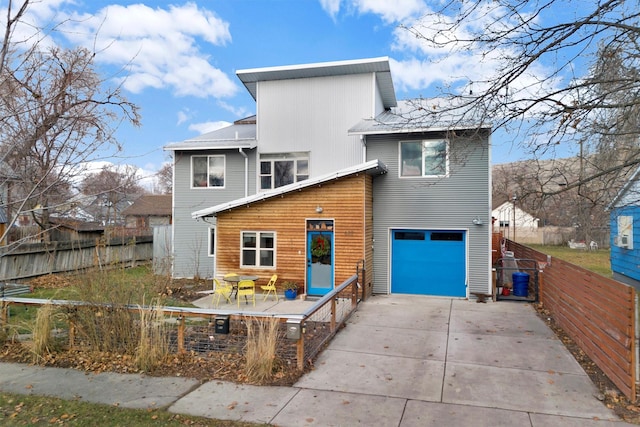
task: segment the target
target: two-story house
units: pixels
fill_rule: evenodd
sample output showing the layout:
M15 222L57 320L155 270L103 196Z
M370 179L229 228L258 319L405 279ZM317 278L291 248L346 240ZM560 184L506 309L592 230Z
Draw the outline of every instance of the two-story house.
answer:
M275 272L284 280L297 280L309 295L322 295L360 269L366 270L366 292L420 294L467 297L470 292L490 293L490 192L489 125L460 120L442 100L396 101L388 58L371 59L242 70L236 74L256 101L256 115L219 130L165 147L174 152L173 233L173 277L219 277L231 271L267 277Z

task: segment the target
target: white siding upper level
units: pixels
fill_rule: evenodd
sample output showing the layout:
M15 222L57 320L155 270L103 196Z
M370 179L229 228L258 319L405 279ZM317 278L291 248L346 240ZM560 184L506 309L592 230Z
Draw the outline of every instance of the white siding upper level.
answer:
M364 162L364 147L358 136L348 136L348 129L363 118L375 116L375 90L373 85L375 81L371 74L352 75L258 82L257 117L258 153L309 152L310 164L310 175L315 176Z

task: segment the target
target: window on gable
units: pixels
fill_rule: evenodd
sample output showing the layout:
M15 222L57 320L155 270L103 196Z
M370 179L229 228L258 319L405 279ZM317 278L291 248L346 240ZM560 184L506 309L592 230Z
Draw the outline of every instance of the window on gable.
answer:
M442 176L447 175L448 171L448 141L444 139L436 140L410 141L400 142L400 177L419 177Z
M276 188L296 182L308 179L309 175L309 159L307 153L286 153L282 154L265 154L261 155L260 164L260 190L266 190Z
M275 267L275 232L243 231L241 237L241 267Z
M192 156L192 184L193 188L223 188L225 184L225 155L211 155L209 156Z

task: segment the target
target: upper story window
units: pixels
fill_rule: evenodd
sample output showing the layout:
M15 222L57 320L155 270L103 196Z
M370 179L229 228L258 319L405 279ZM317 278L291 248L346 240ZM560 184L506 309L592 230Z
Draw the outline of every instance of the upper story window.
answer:
M241 267L275 267L275 232L243 231L241 237Z
M202 156L192 156L192 188L223 188L225 184L225 155L204 155Z
M266 190L276 188L296 182L308 179L309 175L309 160L308 153L284 153L282 154L262 154L260 160L260 190Z
M447 175L448 171L448 140L442 139L437 140L409 141L400 143L400 177L420 177L443 176Z

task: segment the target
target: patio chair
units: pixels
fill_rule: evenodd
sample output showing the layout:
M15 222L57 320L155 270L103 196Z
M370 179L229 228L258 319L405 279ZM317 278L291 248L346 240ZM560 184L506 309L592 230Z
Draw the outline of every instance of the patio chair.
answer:
M224 297L228 303L232 303L230 297L233 291L232 286L227 283L222 284L215 278L213 279L214 287L213 302L215 307L218 307L221 297Z
M239 275L236 273L227 273L223 278L223 279L226 283L228 285L232 287L232 295L233 297L233 293L237 291L237 285L240 280ZM235 296L237 299L237 294Z
M278 277L277 274L273 274L267 285L262 285L261 288L264 293L264 299L262 300L266 301L270 293L272 293L275 297L276 301L278 301L278 297L276 287L276 282Z
M238 304L238 309L240 306L240 297L243 296L245 297L245 302L248 303L248 296L251 296L253 303L254 308L255 306L255 282L251 280L241 280L238 284L236 297Z

